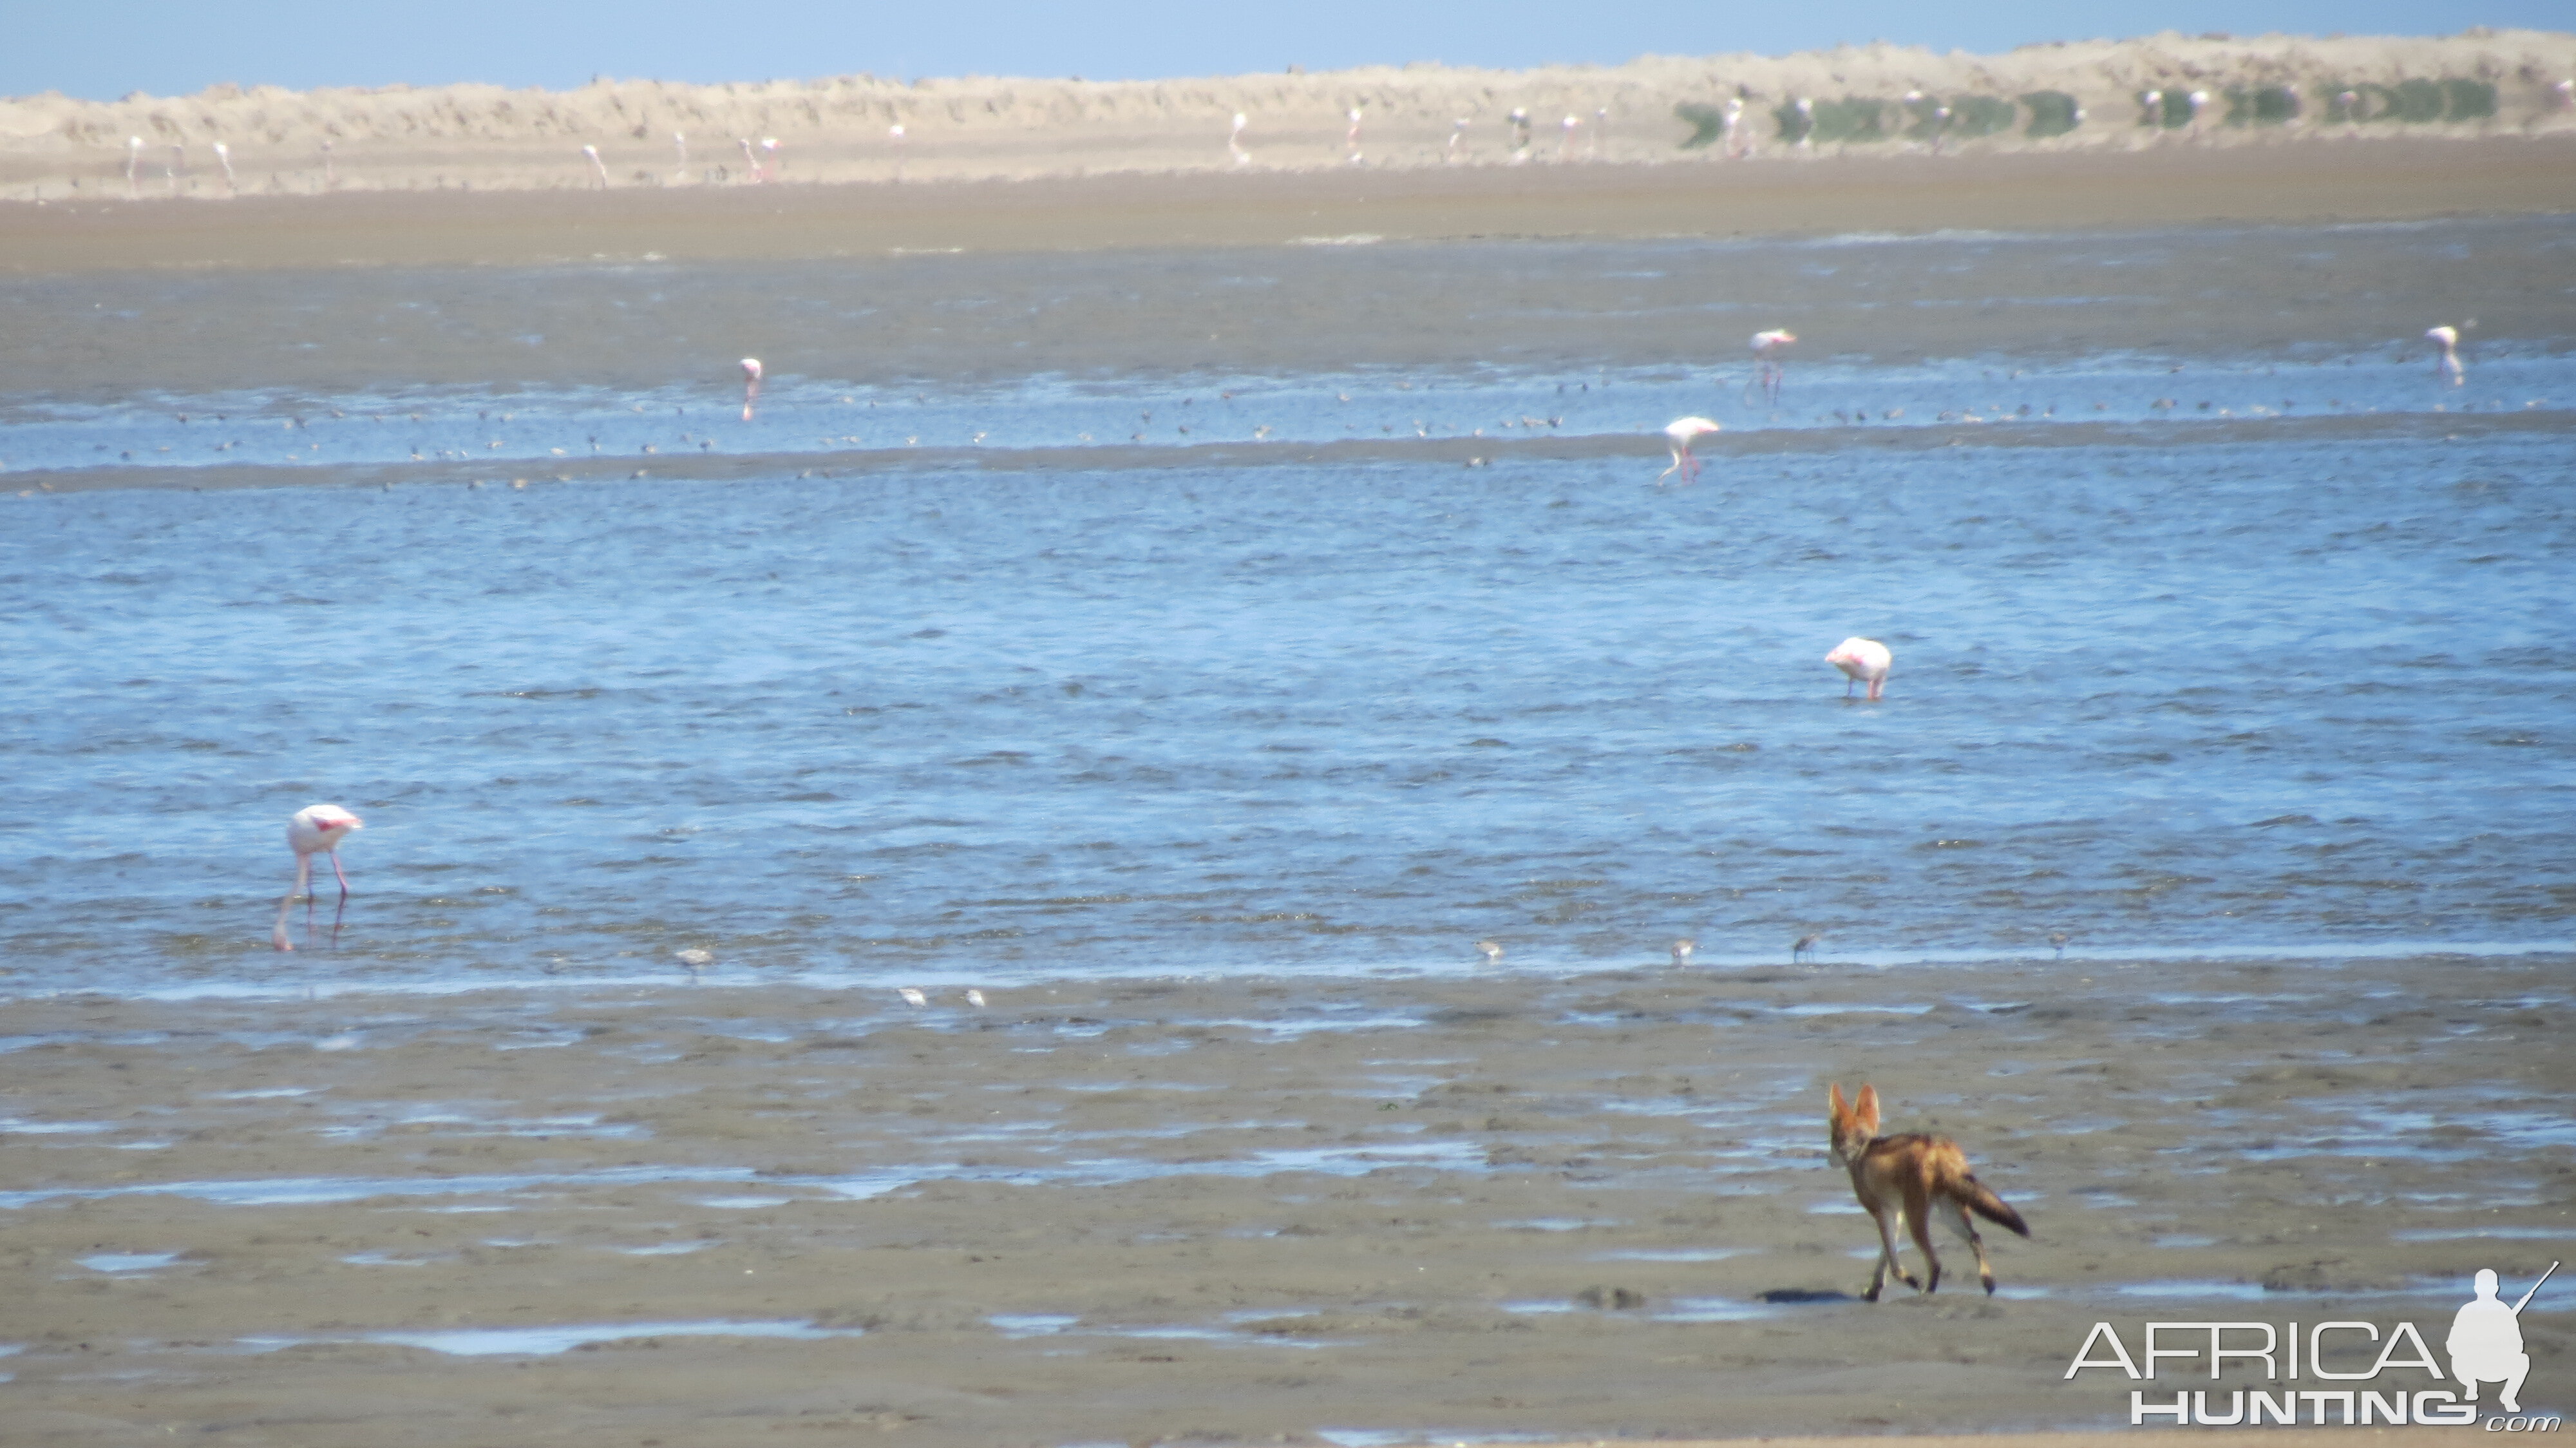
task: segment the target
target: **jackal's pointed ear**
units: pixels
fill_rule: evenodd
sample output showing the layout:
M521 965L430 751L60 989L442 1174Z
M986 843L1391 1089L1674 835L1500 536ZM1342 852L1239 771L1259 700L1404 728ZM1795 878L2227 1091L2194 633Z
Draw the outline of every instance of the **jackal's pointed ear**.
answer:
M1874 1135L1880 1125L1880 1109L1878 1096L1873 1085L1865 1084L1860 1090L1855 1111L1859 1125L1866 1131Z
M1830 1119L1837 1125L1851 1114L1850 1108L1840 1089L1838 1082L1831 1082L1829 1086L1829 1105Z

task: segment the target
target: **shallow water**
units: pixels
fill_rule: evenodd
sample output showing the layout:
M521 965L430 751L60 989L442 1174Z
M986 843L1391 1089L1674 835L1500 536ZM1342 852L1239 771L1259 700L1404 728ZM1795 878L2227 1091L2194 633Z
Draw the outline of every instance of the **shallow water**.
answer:
M295 370L300 322L253 331L237 389L39 388L17 367L0 457L55 473L130 453L162 483L239 455L319 483L383 465L535 477L534 486L102 491L9 499L0 570L14 678L0 711L15 786L0 805L0 934L12 991L293 992L663 979L676 947L825 979L953 983L1149 973L1468 969L1479 937L1506 941L1505 970L1653 960L1686 934L1712 967L1785 959L1790 938L1824 928L1824 958L1872 964L2035 955L2062 931L2076 960L2229 952L2285 958L2566 945L2576 670L2564 648L2575 360L2527 315L2449 390L2405 341L2270 342L2265 321L2090 350L2026 319L2076 262L2021 238L1757 248L1554 247L1511 254L1581 274L1567 297L1513 290L1474 325L1515 338L1507 366L1402 352L1401 322L1354 342L1355 371L1283 343L1251 370L1174 366L1116 377L1009 368L1007 309L888 301L922 345L927 379L783 374L747 428L722 386L622 385L594 349L492 387L448 376L500 297L543 294L518 273L397 311L341 392ZM1737 374L1677 369L1627 320L1730 259L1808 281L1810 306L1913 301L2022 319L1799 362L1781 408L1746 406ZM2123 279L2101 306L2227 310L2213 255L2343 256L2373 279L2449 274L2457 228L2097 239L2087 264ZM1405 433L1624 437L1699 407L1802 441L1727 455L1695 487L1655 487L1661 457L1498 455L1484 468L1401 447ZM368 818L344 856L357 893L295 917L299 955L267 953L288 812L327 798ZM548 460L712 443L759 455L728 481L551 481ZM1074 448L999 471L959 464L805 478L797 454L905 447ZM1377 456L1227 467L1174 449L1259 426L1284 439L1396 438ZM278 278L126 283L203 319L255 313ZM1885 639L1898 660L1883 703L1851 703L1822 653L1852 633ZM1052 257L1012 283L1098 310L1125 284ZM2570 244L2563 223L2491 224L2475 245L2541 266ZM755 283L674 267L651 281L693 317ZM344 318L382 278L342 271L299 279L308 312ZM1246 289L1240 257L1180 276L1176 315ZM1874 433L1930 425L1973 445L1876 448ZM2340 409L2415 419L2361 434L2303 420ZM1590 316L1568 362L1519 354ZM402 327L451 340L400 376ZM2511 412L2515 423L2445 432L2450 414ZM601 323L632 343L649 307ZM1274 1029L1361 1029L1326 1013ZM535 1019L516 1046L564 1045Z

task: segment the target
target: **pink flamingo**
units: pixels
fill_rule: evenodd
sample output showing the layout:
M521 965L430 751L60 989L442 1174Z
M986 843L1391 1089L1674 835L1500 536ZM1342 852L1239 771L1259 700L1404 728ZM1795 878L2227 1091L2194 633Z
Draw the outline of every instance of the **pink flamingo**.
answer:
M1241 142L1248 123L1248 115L1238 112L1233 115L1231 132L1228 145L1233 164L1240 166L1248 164L1252 158Z
M1883 643L1855 636L1846 639L1824 658L1847 676L1846 699L1850 698L1851 684L1866 683L1868 701L1880 701L1884 683L1892 662L1892 653Z
M766 173L769 179L774 180L783 174L783 160L781 156L781 143L775 136L762 139L761 145L767 156Z
M1794 333L1785 329L1771 329L1754 334L1749 342L1760 369L1758 386L1766 400L1774 405L1778 402L1783 376L1781 357L1798 339Z
M675 184L685 183L687 176L687 141L685 132L675 130L673 137L675 148L677 168L674 175Z
M313 899L309 892L312 856L316 853L328 853L341 888L341 903L343 910L349 893L348 881L337 857L338 846L353 832L364 826L359 817L335 804L313 804L291 816L286 837L296 856L296 878L292 889L281 901L272 936L273 944L278 951L292 951L286 928L287 916L293 900L302 894L308 901L308 929Z
M895 156L894 181L901 182L904 178L904 173L907 132L906 126L898 123L889 126L889 141Z
M2436 346L2440 354L2435 365L2436 377L2447 376L2452 386L2464 386L2464 367L2458 355L2459 329L2446 325L2429 328L2424 336Z
M1454 121L1452 135L1448 138L1444 150L1444 164L1453 163L1459 158L1459 148L1464 139L1469 123L1467 119L1461 118Z
M1559 161L1563 163L1571 159L1572 147L1577 133L1582 124L1581 117L1569 114L1561 122Z
M212 149L217 158L225 176L228 192L237 195L238 190L237 181L231 162L229 148L226 143L219 141L212 144Z
M757 358L743 358L740 365L746 379L746 389L742 417L745 422L752 421L754 414L754 408L764 374L762 363Z
M1346 138L1348 153L1348 161L1353 164L1359 164L1363 158L1360 146L1360 133L1363 114L1361 108L1353 107L1347 113L1349 127Z
M1663 430L1671 445L1673 464L1657 477L1658 483L1675 472L1681 472L1684 482L1694 481L1700 468L1691 448L1698 437L1718 433L1721 429L1720 424L1704 417L1686 416L1671 423Z
M125 170L130 199L139 195L137 176L137 170L144 143L140 136L130 136L128 144L128 157Z
M747 138L738 138L738 145L744 156L751 180L756 183L766 179L762 171L760 162L753 150L751 141Z
M581 152L594 168L599 187L606 190L609 186L609 178L596 145L586 145L581 148Z

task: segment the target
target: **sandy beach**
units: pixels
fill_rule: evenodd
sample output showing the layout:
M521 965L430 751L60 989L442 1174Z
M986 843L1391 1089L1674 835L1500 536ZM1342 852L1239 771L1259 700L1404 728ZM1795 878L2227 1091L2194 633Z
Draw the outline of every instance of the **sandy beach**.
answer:
M904 80L861 75L714 87L603 79L573 92L509 91L490 86L294 92L221 86L193 96L84 103L55 95L0 99L0 197L25 201L311 194L330 191L659 190L862 181L995 180L1157 173L1361 171L1790 162L1884 153L1927 155L2257 148L2415 136L2520 138L2576 131L2576 35L2558 32L2471 30L2443 38L2178 35L2028 45L1998 56L1872 45L1786 55L1646 56L1622 66L1490 71L1428 65L1147 82L975 77Z
M1811 966L1432 981L1164 981L995 989L982 1009L943 987L919 1010L887 991L765 986L740 966L664 986L543 987L438 997L120 1004L76 998L11 1006L13 1111L92 1127L9 1137L9 1314L29 1346L8 1362L10 1442L125 1443L172 1428L211 1444L740 1443L769 1435L897 1430L908 1443L1316 1442L1332 1427L1628 1439L2062 1428L2125 1422L2126 1384L2061 1380L2089 1324L2105 1318L2440 1316L2476 1267L2543 1262L2576 1232L2576 1158L2468 1124L2393 1130L2391 1110L2555 1120L2574 1080L2550 1040L2565 960L2387 960L2318 967L2157 961L1871 970L1831 962ZM1873 1238L1823 1154L1823 1088L1835 1076L1876 1083L1899 1127L1951 1133L2035 1229L2029 1242L1988 1230L2001 1296L1956 1277L1937 1295L1861 1304ZM575 1324L601 1336L558 1356L474 1356L474 1336ZM2537 1383L2564 1383L2570 1316L2535 1306L2524 1319ZM2213 1026L2207 1002L2252 998L2260 1013Z
M1738 237L2405 221L2451 216L2564 214L2576 208L2576 133L2533 139L2391 139L2344 146L1833 158L1800 164L1681 168L1641 165L1228 175L1122 175L1095 178L613 192L357 192L204 205L179 199L0 206L0 276L171 267L280 270L337 265L493 266L642 261L769 261L925 254L1350 244L1396 241Z

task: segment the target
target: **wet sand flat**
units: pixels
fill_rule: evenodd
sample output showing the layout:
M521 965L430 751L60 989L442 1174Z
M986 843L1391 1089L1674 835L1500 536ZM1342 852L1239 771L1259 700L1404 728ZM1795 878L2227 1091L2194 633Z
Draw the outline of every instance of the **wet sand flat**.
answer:
M908 1444L1326 1441L1325 1432L1690 1438L2098 1428L2125 1422L2127 1384L2060 1379L2095 1320L2414 1318L2433 1336L2480 1266L2526 1281L2576 1233L2565 959L2521 956L2279 963L2046 961L1874 971L1845 965L1476 977L1187 979L993 987L981 1009L943 985L917 1010L883 988L762 982L722 965L705 980L294 1000L23 1000L6 1008L12 1095L5 1194L11 1441L122 1443L169 1432L206 1444L736 1443L896 1428ZM2036 1235L1987 1234L2003 1293L1984 1299L1955 1244L1940 1294L1863 1304L1872 1232L1822 1151L1829 1079L1886 1093L1890 1127L1951 1133ZM2523 1317L2538 1402L2562 1407L2570 1317L2544 1298Z
M2413 220L2458 215L2553 215L2576 211L2576 136L2428 139L2129 152L1837 157L1808 161L1228 174L1135 174L1080 178L572 192L365 192L210 201L151 199L0 205L0 271L30 275L156 267L290 269L350 264L503 265L644 258L741 262L922 252L1257 246L1311 239L1759 237L1952 230L2058 231L2090 228Z

